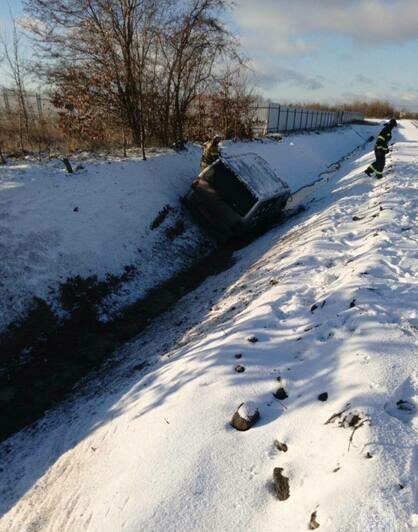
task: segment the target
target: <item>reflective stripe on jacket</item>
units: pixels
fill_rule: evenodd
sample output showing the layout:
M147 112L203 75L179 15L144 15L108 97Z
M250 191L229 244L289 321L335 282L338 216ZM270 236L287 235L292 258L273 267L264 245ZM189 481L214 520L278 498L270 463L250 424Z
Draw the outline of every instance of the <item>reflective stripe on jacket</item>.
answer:
M389 140L390 141L392 137L392 134L391 129L387 124L382 130L379 135L376 142L375 147L375 149L384 151L385 152L389 151L388 144Z

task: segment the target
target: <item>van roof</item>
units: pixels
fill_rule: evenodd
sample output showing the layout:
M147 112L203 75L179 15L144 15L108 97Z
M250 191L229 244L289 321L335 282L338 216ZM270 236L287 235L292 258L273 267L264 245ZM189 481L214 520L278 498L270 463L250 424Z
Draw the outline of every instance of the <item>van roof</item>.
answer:
M290 191L288 185L280 179L268 163L261 157L254 153L248 153L239 155L222 157L221 161L252 193L259 200L263 200L282 195L289 195Z

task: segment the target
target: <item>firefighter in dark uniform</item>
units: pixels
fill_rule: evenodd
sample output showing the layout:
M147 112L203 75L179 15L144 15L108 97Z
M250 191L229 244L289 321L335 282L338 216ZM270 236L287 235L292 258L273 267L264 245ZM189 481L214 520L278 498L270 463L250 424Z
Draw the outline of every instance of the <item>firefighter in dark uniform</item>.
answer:
M397 123L395 119L392 118L384 127L380 133L377 139L374 149L376 160L364 171L368 176L375 175L375 177L379 179L383 177L383 170L385 166L385 158L389 150L388 144L392 137L392 131L394 127L397 127Z
M209 166L214 162L220 157L220 151L219 144L222 139L220 135L215 135L211 140L205 143L201 161L200 166L201 171L202 171Z

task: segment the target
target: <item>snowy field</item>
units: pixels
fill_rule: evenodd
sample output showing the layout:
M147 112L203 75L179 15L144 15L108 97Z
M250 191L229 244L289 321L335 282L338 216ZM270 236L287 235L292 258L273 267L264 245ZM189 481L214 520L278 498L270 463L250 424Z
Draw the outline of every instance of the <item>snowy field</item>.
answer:
M105 317L144 296L147 291L190 264L208 248L206 237L182 210L179 200L188 190L191 182L198 173L201 149L193 145L187 152L162 154L144 162L138 159L89 159L81 161L84 168L71 175L67 174L61 161L55 160L45 165L28 160L0 168L0 330L24 315L35 296L46 300L58 314L62 313L58 298L59 286L69 278L96 276L100 282L108 275L122 276L126 268L135 268L135 274L104 302L102 312ZM337 131L288 136L280 144L274 141L228 144L225 150L226 154L254 151L266 158L294 190L312 181L330 164L363 142L363 138L377 131L376 127L349 126ZM153 230L150 226L164 205L170 205L171 210L161 226ZM172 239L166 233L179 220L184 221L184 233Z
M116 355L119 362L72 401L46 414L44 419L1 444L0 485L0 531L150 531L210 531L299 532L313 528L333 532L404 532L418 529L418 408L417 343L418 330L417 231L418 195L418 128L404 120L394 135L395 145L383 180L365 177L363 170L373 159L372 147L344 162L340 169L318 188L307 212L275 229L238 253L236 265L220 275L209 278ZM254 401L261 417L248 432L237 432L229 422L241 402ZM273 470L279 467L290 497L279 501L273 483ZM282 387L289 397L279 400L272 394Z

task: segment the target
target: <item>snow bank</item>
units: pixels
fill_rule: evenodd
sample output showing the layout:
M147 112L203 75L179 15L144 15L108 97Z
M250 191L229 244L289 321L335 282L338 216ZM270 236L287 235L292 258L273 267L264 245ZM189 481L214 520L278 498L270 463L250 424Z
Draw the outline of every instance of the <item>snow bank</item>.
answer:
M418 431L414 409L399 409L400 400L416 405L417 383L416 373L418 308L417 253L418 182L417 177L418 130L404 121L395 135L396 146L388 161L392 167L380 182L362 173L373 158L372 151L345 162L339 171L317 191L318 197L304 214L271 231L237 254L236 264L226 272L208 279L118 354L119 363L74 402L48 413L40 424L16 435L1 446L0 483L2 487L0 530L133 531L240 531L265 532L278 529L295 532L307 530L313 514L322 531L407 532L418 525ZM236 432L228 423L238 404L255 401L261 418L249 432ZM279 466L289 480L290 498L280 502L273 489L273 470ZM286 377L287 400L277 401L273 395L280 375ZM234 370L237 358L246 371L238 373ZM287 445L287 453L277 449L276 440ZM325 391L329 395L325 402L317 399Z
M311 132L297 135L293 134L286 136L279 142L267 139L248 142L234 143L230 141L225 142L222 146L226 156L253 152L265 159L275 171L279 177L285 181L293 192L304 186L311 184L326 167L339 160L368 139L371 135L375 136L381 127L377 120L375 125L350 125L330 131Z
M154 157L146 161L117 159L83 161L84 168L72 175L65 173L62 162L56 160L46 164L27 161L0 168L0 329L23 314L34 296L56 303L56 292L59 284L74 276L88 277L95 274L102 281L109 274L122 275L126 266L134 266L138 271L131 283L124 286L120 300L125 304L140 297L150 288L168 278L191 261L199 245L204 239L198 228L187 222L184 233L173 242L165 235L165 231L180 215L179 197L185 194L196 175L201 151L198 147L191 147L187 152L179 154L171 153ZM165 204L171 207L164 222L153 231L150 226Z

